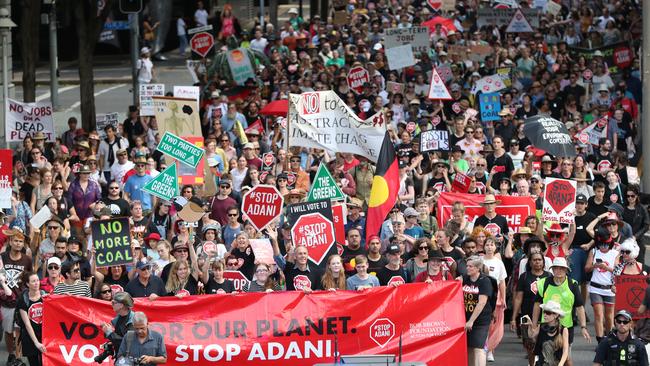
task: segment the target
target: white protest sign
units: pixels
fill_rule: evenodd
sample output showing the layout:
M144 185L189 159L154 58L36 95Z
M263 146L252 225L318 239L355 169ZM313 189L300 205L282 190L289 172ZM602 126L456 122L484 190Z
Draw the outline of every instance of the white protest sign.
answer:
M506 87L506 84L504 80L504 76L497 74L492 74L494 75L487 76L477 80L471 91L472 94L475 94L479 92L486 93L490 93L498 91Z
M154 103L152 97L155 96L164 96L164 84L141 84L139 87L140 113L141 116L154 116L155 114Z
M273 248L269 239L263 238L261 239L250 239L249 243L255 255L256 262L265 263L269 265L275 263L273 253Z
M542 11L538 9L521 8L517 9L504 8L500 9L490 8L479 8L476 19L477 25L480 28L485 26L494 25L498 27L507 26L511 21L516 11L521 11L526 17L532 27L537 28L539 27L539 23Z
M579 131L577 135L580 142L585 145L590 144L597 146L599 145L599 139L608 137L608 121L606 116L595 121L587 126L583 129Z
M452 98L444 82L444 81L438 73L434 67L432 74L428 95L428 99L443 100L451 100Z
M52 214L50 210L47 206L48 205L44 205L35 215L34 214L30 220L30 224L35 228L38 229L48 220L52 217Z
M105 130L106 126L111 125L115 128L116 132L119 121L118 119L118 115L117 111L112 113L104 114L96 114L96 131L99 135L101 141L107 137Z
M192 83L197 83L200 81L197 73L197 69L205 69L204 64L203 66L201 60L186 60L186 67L189 72L192 79ZM203 70L198 70L201 71Z
M562 10L562 6L554 1L550 0L552 1L547 1L544 7L546 13L547 13L551 14L555 16L556 15Z
M423 53L427 53L430 48L429 35L429 27L410 27L408 28L393 28L385 29L383 34L384 42L384 47L388 49L404 45L410 45L414 54Z
M45 133L46 141L51 142L55 141L55 135L53 113L51 102L22 103L18 101L8 98L8 110L5 111L6 119L5 132L7 142L22 141L27 137L32 137L35 133L40 132Z
M449 136L449 132L446 130L429 130L421 133L420 138L420 152L435 151L450 151Z
M386 119L381 111L364 120L359 118L334 91L309 92L300 94L290 94L288 120L287 125L289 137L292 146L310 147L323 149L330 151L351 153L365 156L373 162L377 160L386 129Z
M200 88L197 86L173 86L173 93L175 98L195 99L199 103L200 95Z
M558 222L562 224L570 224L574 222L575 218L574 214L575 210L577 183L575 180L571 180L547 177L544 182L545 186L544 193L544 199L542 213L542 221L547 221Z
M506 32L513 33L530 33L534 31L531 25L528 21L525 16L520 9L517 9L510 22L507 28L506 27Z
M415 60L412 49L411 45L405 45L386 49L386 55L388 62L390 70L397 70L415 65Z

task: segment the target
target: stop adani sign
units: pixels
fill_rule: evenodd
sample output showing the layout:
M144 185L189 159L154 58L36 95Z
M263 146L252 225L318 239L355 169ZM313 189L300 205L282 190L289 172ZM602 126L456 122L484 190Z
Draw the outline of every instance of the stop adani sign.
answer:
M193 51L202 57L205 57L212 48L214 44L214 39L212 34L206 32L202 32L196 34L192 37L190 42L192 51Z
M325 217L321 213L317 212L300 216L291 230L292 240L295 246L305 246L308 251L308 257L318 265L325 259L335 241L334 228L332 221Z
M244 195L242 202L242 212L247 216L259 232L267 226L267 225L280 216L282 212L283 202L283 197L276 187L268 185L257 185Z

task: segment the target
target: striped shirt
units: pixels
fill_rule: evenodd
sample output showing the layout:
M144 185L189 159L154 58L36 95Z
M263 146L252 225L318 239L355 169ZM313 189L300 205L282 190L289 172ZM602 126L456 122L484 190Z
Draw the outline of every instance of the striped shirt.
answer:
M91 297L91 291L88 283L79 280L71 285L67 284L64 282L59 283L55 288L53 294L68 295L87 297Z

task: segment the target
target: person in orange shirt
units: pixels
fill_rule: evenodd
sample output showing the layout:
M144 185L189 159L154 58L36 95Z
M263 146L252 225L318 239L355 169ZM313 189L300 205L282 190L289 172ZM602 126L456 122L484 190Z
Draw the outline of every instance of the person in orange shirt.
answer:
M309 191L310 183L310 179L309 174L302 170L301 165L301 156L290 156L290 163L289 167L291 172L292 172L296 175L296 179L295 188L297 189L301 189L305 191Z

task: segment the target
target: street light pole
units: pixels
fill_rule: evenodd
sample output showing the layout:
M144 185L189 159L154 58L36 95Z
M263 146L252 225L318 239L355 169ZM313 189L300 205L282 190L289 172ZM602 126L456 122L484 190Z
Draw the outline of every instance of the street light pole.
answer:
M643 191L647 193L650 192L650 4L646 3L642 8L643 24L642 59L641 58L642 70L642 83L644 92L642 102L642 121L641 125L642 135L642 147L643 175L642 177Z
M137 67L139 52L139 28L138 13L129 13L128 15L130 24L131 46L132 77L133 99L133 105L137 105L139 100L138 70Z
M2 38L2 69L3 105L4 110L2 114L3 118L1 122L0 131L0 136L2 136L2 145L6 147L7 146L7 141L5 133L7 122L7 113L9 104L8 100L9 92L9 64L8 60L9 56L8 49L8 40L10 29L17 26L10 18L8 9L4 8L0 8L0 31Z
M55 1L52 1L49 17L49 46L50 68L50 87L51 101L53 109L57 110L59 106L59 100L58 91L59 87L58 78L58 53L57 30L56 9L56 5Z

